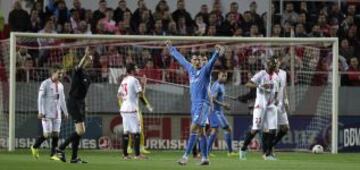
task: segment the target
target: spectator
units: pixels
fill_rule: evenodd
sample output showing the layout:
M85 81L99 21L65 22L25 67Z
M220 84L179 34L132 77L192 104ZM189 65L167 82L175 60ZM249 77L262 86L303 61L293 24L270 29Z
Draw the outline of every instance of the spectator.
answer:
M123 21L124 17L123 17L125 12L128 11L126 12L130 12L131 15L131 11L127 6L127 4L125 0L121 0L118 2L118 6L115 10L114 12L114 16L113 20L114 19L116 23L120 23L118 22Z
M281 22L281 16L275 14L276 9L275 8L274 4L272 2L271 11L272 23L275 24L280 24ZM266 30L265 27L266 29L267 19L267 12L264 12L261 17L262 19L262 28L264 28L263 33L264 34Z
M61 0L59 1L58 2L57 7L52 7L54 10L54 14L56 17L57 24L59 24L63 26L65 22L68 22L70 18L70 13L66 6L65 2Z
M239 6L237 2L232 2L230 5L230 11L231 12L227 13L225 17L228 18L228 15L232 14L231 13L235 15L236 21L236 22L241 23L242 19L242 17L240 13L238 12L239 8Z
M317 23L320 27L320 29L322 33L324 36L328 36L329 35L329 31L330 27L328 23L325 15L324 14L320 14L318 18Z
M330 9L328 13L328 17L331 21L331 19L335 19L339 22L337 23L342 23L343 19L344 19L344 15L341 10L338 4L334 2L333 4L332 2Z
M290 24L292 23L286 22L283 27L284 27L283 32L283 37L290 37L293 35L291 34L293 29L293 25Z
M73 7L70 11L71 14L75 12L76 12L80 20L85 20L86 12L87 11L83 8L82 8L80 0L73 0Z
M198 15L198 17L197 15L195 19L194 34L198 36L202 36L205 35L206 31L206 28L207 26L203 19L202 15Z
M360 70L358 58L354 57L353 56L350 60L350 66L347 72L349 82L347 83L351 86L360 86Z
M161 19L158 20L157 21L156 19L154 28L153 33L153 35L165 35L166 33L164 29L163 28L163 23Z
M173 21L171 21L168 26L167 31L167 35L178 35L177 24Z
M253 21L251 12L249 11L245 11L243 17L244 21L240 24L240 26L243 30L245 36L249 36L250 34L250 28L252 24L253 26Z
M138 35L147 35L148 34L148 30L146 24L144 23L140 23L138 27L137 34Z
M80 34L86 34L91 35L92 33L90 29L89 28L88 23L87 25L86 21L80 21L79 25L75 31L74 29L75 33Z
M192 33L192 27L190 27L186 26L186 21L185 17L182 17L178 18L177 26L178 34L181 35L191 35Z
M290 2L286 4L286 8L283 15L282 16L282 24L286 24L284 23L288 22L292 24L296 24L298 20L298 15L294 10L294 8L293 3Z
M329 37L338 37L338 25L333 25L335 26L330 26L329 33Z
M70 23L69 22L65 22L67 23L64 23L64 25L63 29L61 33L68 34L73 34L74 32L72 28Z
M340 46L339 54L344 57L345 57L345 58L348 62L349 60L353 55L354 57L354 49L353 47L349 45L349 43L347 39L343 39L342 41L341 39Z
M208 8L206 4L205 4L201 5L201 7L200 12L196 14L195 18L198 16L202 16L203 20L206 24L209 24L209 15Z
M253 23L257 24L258 26L258 27L263 25L260 15L257 12L257 7L258 7L256 2L254 1L250 4L249 9L250 7L250 12L252 16L252 19Z
M25 48L20 48L16 54L16 66L18 67L23 66L25 65L25 61L28 59L32 59L31 55L29 54L27 49Z
M309 37L323 37L322 33L320 29L320 26L319 25L315 25L312 27L312 31L310 32Z
M160 0L155 9L155 13L154 11L153 16L154 20L164 20L162 21L166 23L163 25L167 25L171 18L169 11L169 7L166 0Z
M5 20L1 12L0 13L0 40L6 39L9 38L10 31L9 27L5 24Z
M101 22L104 26L105 32L110 33L114 33L116 30L116 24L114 20L113 19L113 10L111 9L107 9L105 15L106 16L98 21Z
M147 15L151 15L151 13L151 11L149 11L146 5L144 0L138 0L138 7L134 12L132 18L131 16L131 21L134 25L137 28L141 22L143 22L144 18L143 13L145 12L150 13L150 14L144 14ZM150 16L149 17L150 19Z
M258 25L254 24L253 24L250 29L250 37L262 37L263 35L259 33L259 30Z
M226 19L223 23L220 30L221 30L221 35L227 36L231 36L234 35L234 34L236 30L239 26L238 22L237 22L235 13L230 13L228 14Z
M241 28L240 27L236 28L236 29L233 36L239 36L239 37L243 36L243 32Z
M91 26L93 15L92 10L87 10L86 9L85 18L86 23L90 24Z
M216 14L217 20L220 24L221 23L225 20L224 19L222 12L222 9L221 2L217 1L214 1L213 5L213 9L211 13L215 13Z
M70 22L73 30L77 30L81 21L82 21L80 18L79 12L78 11L75 11L71 12Z
M140 75L145 75L147 78L155 80L162 80L162 74L161 70L157 69L154 65L153 61L151 59L147 59L149 60L146 60L146 63L144 68L140 71Z
M295 37L307 37L307 33L305 31L304 25L302 24L297 24L295 28Z
M307 19L306 13L300 13L298 19L298 24L303 24L306 32L308 33L311 32L312 26L313 22L312 24L309 20L308 22Z
M66 54L62 57L62 60L63 68L69 70L67 69L71 69L74 68L77 63L78 63L78 59L76 54L76 50L74 48L70 48Z
M16 81L21 82L28 82L35 79L36 81L37 74L35 73L38 73L34 71L34 62L31 58L27 58L22 65L19 66L17 71L16 72Z
M11 31L18 32L25 32L29 31L31 23L30 22L30 17L28 13L24 10L22 8L21 2L19 1L15 1L14 5L14 9L9 13L9 17L8 20Z
M106 54L107 57L109 62L108 63L109 67L112 68L120 68L125 66L125 60L123 55L121 55L115 46L109 46L109 48Z
M41 20L38 14L38 11L37 10L33 10L31 11L30 20L31 26L30 31L33 32L37 32L42 29L42 25Z
M212 25L208 27L207 34L205 35L210 36L217 36L218 35L217 31L217 27Z
M143 12L142 10L141 19L141 23L144 23L146 25L147 29L148 30L152 30L154 25L154 22L152 17L151 12L150 10L144 10Z
M280 25L281 24L275 24L274 26L273 24L272 31L272 37L281 37L282 33L282 29Z
M30 14L33 12L31 11L36 11L38 16L40 19L41 26L45 25L44 24L44 21L47 19L46 16L45 12L43 8L43 4L39 1L38 1L33 5L33 9L32 7Z
M96 30L98 26L98 21L103 18L105 17L107 9L108 9L107 6L106 0L99 0L99 4L98 2L99 8L95 11L94 12L92 16L91 23L91 30L93 33L98 32L100 32Z
M216 13L212 12L211 12L209 16L209 20L207 25L209 26L213 26L220 27L221 25L221 21L220 23L217 17Z
M193 24L192 19L190 13L186 11L185 6L185 1L183 0L177 0L177 9L172 13L172 17L175 22L178 23L179 23L180 18L184 18L185 20L186 26L189 27L191 27ZM190 29L192 28L188 28Z

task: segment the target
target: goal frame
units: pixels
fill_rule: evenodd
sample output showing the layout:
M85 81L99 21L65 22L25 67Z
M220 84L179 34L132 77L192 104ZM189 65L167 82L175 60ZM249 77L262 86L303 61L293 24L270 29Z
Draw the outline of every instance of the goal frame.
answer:
M64 38L68 39L99 40L116 40L120 39L125 40L159 41L173 40L180 41L184 40L203 41L214 41L231 42L254 43L290 43L288 44L297 43L331 43L332 47L332 61L338 61L339 57L339 41L337 37L327 38L290 38L268 37L210 37L206 36L202 37L192 36L150 36L128 35L95 35L73 34L49 34L29 33L11 32L10 37L10 50L9 89L9 118L8 151L15 151L15 121L16 81L16 41L17 37L47 38L61 39ZM339 94L339 67L338 62L332 62L332 113L331 154L338 154L338 119L339 103L338 98Z

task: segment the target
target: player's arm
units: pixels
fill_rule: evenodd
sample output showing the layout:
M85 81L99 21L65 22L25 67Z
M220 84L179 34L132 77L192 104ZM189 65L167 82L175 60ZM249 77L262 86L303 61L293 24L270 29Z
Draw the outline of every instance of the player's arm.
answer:
M140 101L145 105L150 112L154 111L153 110L153 109L147 98L144 93L144 91L143 93L142 91L138 93Z
M88 61L92 60L91 52L90 51L90 47L86 47L84 56L82 58L79 63L76 67L79 68L83 68L86 62L90 62Z
M38 118L40 119L44 117L45 115L44 116L45 106L45 101L44 103L46 93L46 89L45 85L46 86L44 82L42 82L39 89L38 96Z
M121 84L118 90L117 96L118 104L118 105L120 109L123 101L122 99L121 88Z
M284 97L283 95L284 98L284 102L283 100L285 108L288 113L290 109L289 102L287 92L287 87L285 86L283 90L284 90L283 94L284 92Z
M69 116L68 112L65 99L64 88L61 88L61 90L59 94L60 95L59 97L61 110L63 111L65 119L68 119L68 114Z
M259 85L254 82L250 80L251 81L249 81L245 84L245 88L246 87L251 89L259 87L257 86Z
M212 56L206 66L208 69L212 69L217 59L225 53L225 48L223 46L219 45L215 45L215 50L212 55Z
M165 42L166 45L169 51L171 56L176 60L178 61L180 65L181 65L188 71L192 66L185 58L182 54L178 52L178 50L174 47L172 45L171 40L170 42L169 40Z
M230 110L230 105L224 102L221 102L217 100L217 98L220 92L220 88L216 85L214 84L211 91L212 92L211 95L211 99L213 102L214 103L219 105L223 107L224 109L229 110Z

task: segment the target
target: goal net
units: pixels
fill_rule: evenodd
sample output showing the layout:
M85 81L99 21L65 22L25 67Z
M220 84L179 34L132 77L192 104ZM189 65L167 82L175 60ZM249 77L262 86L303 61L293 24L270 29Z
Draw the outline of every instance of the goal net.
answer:
M119 84L125 73L125 65L129 63L135 63L139 69L137 76L144 86L146 95L154 108L153 112L148 111L145 107L141 106L143 114L144 128L146 138L145 145L151 149L182 149L185 145L189 129L190 119L190 104L187 74L169 54L165 48L164 41L168 39L172 40L174 46L188 59L193 55L210 56L215 44L221 44L227 47L226 54L215 63L213 76L218 68L226 68L230 75L226 87L227 96L225 100L231 104L231 110L227 114L233 128L234 146L239 147L239 141L243 140L245 132L251 124L251 117L249 107L253 104L251 100L243 101L230 100L236 96L244 96L251 92L243 86L257 71L265 68L265 61L267 57L274 55L279 56L282 69L286 70L288 78L287 87L291 108L289 114L291 132L279 143L279 149L290 150L307 150L315 144L322 144L327 151L337 152L337 119L337 84L337 65L331 62L337 57L335 45L336 39L325 38L319 39L241 38L137 36L101 36L34 34L18 33L13 35L12 48L8 46L11 42L1 42L8 44L1 47L5 76L9 78L11 74L15 79L5 79L0 89L3 98L0 109L0 142L2 148L26 148L31 146L42 131L41 124L37 117L37 95L40 82L50 77L49 70L54 64L61 64L67 71L61 82L65 85L66 97L69 89L71 72L83 55L85 47L90 46L93 50L94 61L92 66L87 69L92 81L86 100L86 123L87 131L81 143L81 147L93 149L119 149L121 144L122 122L119 112L116 95ZM73 121L69 120L62 123L61 132L61 138L68 136L74 129ZM221 138L216 143L215 149L223 149ZM48 147L50 142L45 142L42 147Z

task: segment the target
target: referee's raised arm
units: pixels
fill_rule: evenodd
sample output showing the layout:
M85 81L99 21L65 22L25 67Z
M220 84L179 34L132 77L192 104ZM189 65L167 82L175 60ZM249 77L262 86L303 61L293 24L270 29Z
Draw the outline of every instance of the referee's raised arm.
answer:
M85 54L84 55L77 66L77 68L84 68L84 66L86 66L89 62L90 61L93 59L92 52L91 54L90 48L88 45L85 50Z

